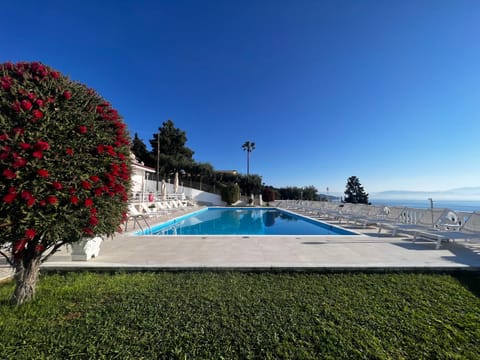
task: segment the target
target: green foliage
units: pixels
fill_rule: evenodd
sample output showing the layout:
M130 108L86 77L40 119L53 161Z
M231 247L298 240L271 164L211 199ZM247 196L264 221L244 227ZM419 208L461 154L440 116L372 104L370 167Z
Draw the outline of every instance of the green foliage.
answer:
M320 195L319 197L318 191L313 185L305 187L286 187L277 189L281 199L298 200L310 200L315 201L320 200Z
M302 192L302 199L305 200L309 200L314 201L319 200L318 190L312 185L310 186L303 187Z
M152 138L150 142L152 149L147 155L144 155L146 146L136 133L133 142L132 150L139 160L144 162L144 164L153 168L157 168L157 159L158 139L160 144L159 161L159 173L161 178L171 178L175 172L181 173L186 185L190 185L197 188L208 191L218 191L214 188L222 189L224 185L232 183L238 183L242 193L249 195L252 194L259 194L262 189L262 181L260 175L249 175L247 170L247 175L241 175L230 173L223 171L215 171L212 165L208 163L198 163L193 158L194 151L185 146L187 139L186 132L176 128L172 120L168 120L162 124L157 133L152 134ZM247 153L247 160L249 165L249 158L250 154L255 148L255 144L251 142L246 142L242 147Z
M195 162L185 169L187 172L195 176L196 175L200 175L208 177L212 177L214 173L214 171L213 166L209 163L207 163Z
M107 359L293 359L478 359L480 324L479 274L459 276L416 274L267 274L188 272L184 273L90 274L46 275L39 286L37 299L22 307L11 306L6 303L12 284L0 284L0 359L59 359L70 358Z
M240 199L240 189L238 185L236 184L227 184L222 187L221 192L221 197L222 201L223 201L230 205L234 203Z
M131 150L132 152L136 157L136 158L139 162L143 162L145 165L149 164L151 165L154 161L152 158L152 154L148 151L146 146L142 139L139 138L137 133L135 133L132 142Z
M262 200L265 202L269 203L275 201L275 190L271 187L264 187L262 194Z
M148 165L152 167L156 167L157 151L159 138L160 152L160 174L166 177L170 174L181 170L193 164L193 151L185 146L187 139L185 131L176 128L172 120L166 120L159 129L159 132L152 134L153 137L150 142L152 148L151 157L154 162Z
M237 175L236 177L241 190L241 193L248 195L255 194L260 194L262 190L262 180L261 176L257 175Z
M130 142L122 119L115 109L93 90L64 76L42 63L0 64L0 174L0 220L2 232L0 243L12 243L12 252L15 259L36 257L60 243L72 243L85 236L113 234L118 227L126 212L130 179Z
M242 146L242 148L243 150L248 152L249 153L255 150L255 144L254 142L246 141Z
M344 193L345 195L344 201L348 203L352 203L367 204L369 203L368 199L368 195L365 191L359 180L356 176L352 176L347 179L346 189Z

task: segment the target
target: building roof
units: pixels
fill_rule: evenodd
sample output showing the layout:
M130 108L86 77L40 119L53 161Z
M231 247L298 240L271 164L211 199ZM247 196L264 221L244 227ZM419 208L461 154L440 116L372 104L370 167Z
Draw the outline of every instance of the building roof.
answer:
M132 167L148 172L153 173L157 172L156 171L154 168L148 167L140 163L136 162L132 162Z

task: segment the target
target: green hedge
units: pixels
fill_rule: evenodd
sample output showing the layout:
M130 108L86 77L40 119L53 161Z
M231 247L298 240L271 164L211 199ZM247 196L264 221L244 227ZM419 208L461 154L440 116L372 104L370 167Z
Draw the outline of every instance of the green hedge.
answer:
M222 201L223 201L230 205L236 202L240 199L240 189L238 185L236 184L228 184L221 188L221 197Z
M400 359L443 358L478 359L480 344L480 276L476 274L461 276L414 274L297 274L186 273L93 274L45 275L39 285L36 300L20 307L8 305L13 283L0 284L0 359L65 359L72 358L91 359L221 359L320 359Z

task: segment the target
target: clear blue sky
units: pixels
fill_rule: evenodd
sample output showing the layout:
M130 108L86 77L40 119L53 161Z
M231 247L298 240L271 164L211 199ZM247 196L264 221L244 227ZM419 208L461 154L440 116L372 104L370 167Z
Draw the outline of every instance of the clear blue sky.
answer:
M341 0L144 1L138 0L27 1L3 2L0 11L0 61L40 61L95 89L119 110L133 135L136 131L146 144L164 120L170 119L187 134L189 147L194 150L196 160L210 163L217 169L235 169L246 173L246 155L240 146L247 140L256 142L256 149L251 156L251 172L260 174L266 184L277 186L316 186L320 191L343 192L348 176L357 175L368 193L386 190L437 190L480 185L480 2L475 0L403 0L399 1Z

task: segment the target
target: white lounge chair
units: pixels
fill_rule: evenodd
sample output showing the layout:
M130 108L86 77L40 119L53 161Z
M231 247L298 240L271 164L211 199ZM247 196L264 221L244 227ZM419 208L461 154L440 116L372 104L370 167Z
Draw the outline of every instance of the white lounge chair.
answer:
M343 216L348 215L346 214L351 214L355 211L354 209L356 204L346 203L342 203L338 204L332 204L332 206L323 210L325 211L322 213L322 217L324 217L328 219L332 219L337 220Z
M155 217L162 216L166 215L166 211L162 209L158 208L154 202L150 202L150 203L141 203L141 206L145 215L151 217Z
M450 221L440 224L437 230L423 230L415 232L413 240L415 242L419 238L435 241L437 250L441 247L442 242L454 241L458 239L462 239L468 241L480 239L480 213L476 212L470 213L463 212L459 213L452 212L447 215L451 216Z
M435 209L407 209L403 218L405 222L389 226L392 231L392 236L396 236L398 233L413 234L417 231L425 231L437 229L440 223L447 221L447 214L452 210L441 208Z
M143 211L140 210L140 203L136 203L134 204L130 203L128 206L128 216L138 216L143 215Z
M355 223L372 215L378 213L378 208L374 206L363 204L357 204L353 208L351 212L343 215L339 216L340 223L343 219L347 222L351 222Z
M385 220L390 212L390 208L382 205L376 206L370 206L368 213L364 216L360 216L353 218L354 222L361 225L365 228L370 225L376 225L380 221Z
M175 210L175 208L171 205L170 201L159 201L161 202L156 202L156 207L160 210L164 211L168 213L174 212Z
M376 226L378 229L378 234L384 229L393 224L399 224L407 208L405 207L394 207L384 207L385 216L381 216L377 219L369 219L369 224Z
M137 206L141 206L138 204L129 204L128 207L127 221L125 221L125 232L126 230L127 232L129 220L133 222L133 228L137 225L143 230L143 226L140 224L142 223L147 227L145 228L149 228L150 226L144 213L140 212Z

